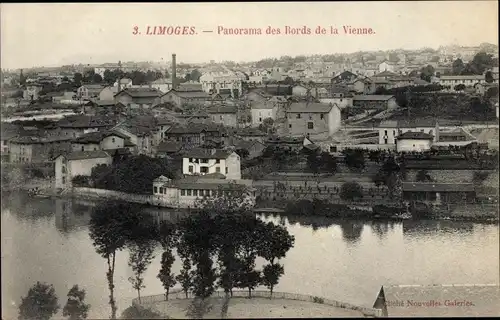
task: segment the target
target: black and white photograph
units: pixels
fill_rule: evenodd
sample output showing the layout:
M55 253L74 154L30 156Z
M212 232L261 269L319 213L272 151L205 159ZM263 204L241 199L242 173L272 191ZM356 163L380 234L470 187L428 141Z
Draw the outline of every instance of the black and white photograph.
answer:
M330 318L439 317L500 317L498 1L350 1L328 2L0 3L1 231L1 320Z

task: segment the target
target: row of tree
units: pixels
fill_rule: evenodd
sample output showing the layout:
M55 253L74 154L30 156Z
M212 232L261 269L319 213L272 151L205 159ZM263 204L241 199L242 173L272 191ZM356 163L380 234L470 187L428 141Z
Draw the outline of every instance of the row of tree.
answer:
M485 73L489 69L493 67L498 67L498 59L494 59L492 55L485 52L478 52L471 61L466 64L461 59L457 59L453 61L452 68L452 74L457 75L481 75ZM493 78L491 72L488 73L490 74L486 73L486 82L490 83L493 82Z
M272 291L284 272L283 266L278 262L294 244L294 239L284 227L264 222L255 217L247 200L248 189L234 187L229 190L219 190L220 197L204 198L197 205L198 210L178 223L155 223L150 215L143 214L140 207L120 202L111 202L100 205L93 210L90 225L90 234L97 252L107 261L108 268L106 275L110 292L109 301L111 308L111 318L116 318L116 304L114 296L114 275L116 254L127 247L129 251L129 264L134 274L129 280L136 291L140 302L141 291L144 287L144 274L154 257L155 248L160 244L163 249L158 277L164 286L167 300L170 289L178 283L188 298L190 293L198 300L202 301L211 296L218 287L223 288L228 296L232 294L233 288L247 288L251 297L251 292L259 285L266 285ZM180 272L176 275L171 271L175 260L174 249L183 264ZM260 270L256 269L256 260L258 256L269 262Z

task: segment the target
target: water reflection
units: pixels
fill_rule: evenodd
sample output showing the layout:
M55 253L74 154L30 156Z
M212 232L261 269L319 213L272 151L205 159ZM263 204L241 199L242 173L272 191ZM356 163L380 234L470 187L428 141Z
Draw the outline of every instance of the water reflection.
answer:
M296 238L295 246L282 261L285 267L285 273L276 290L323 296L369 307L382 284L482 283L498 283L499 253L498 226L448 221L351 221L320 217L299 217L262 214L261 218L285 225ZM8 319L17 317L17 306L9 304L19 300L36 280L53 283L59 296L63 297L71 285L80 284L88 290L88 302L92 305L89 318L104 318L109 316L108 291L105 275L106 268L104 260L96 253L88 234L88 225L92 208L97 203L78 200L55 200L30 198L21 194L2 197L2 309L3 317ZM117 257L117 266L115 282L120 313L136 295L127 278L133 274L127 264L129 253L123 250ZM158 294L164 291L156 276L160 267L161 248L146 274L144 295ZM165 220L175 222L190 213L150 207L143 209L159 221ZM172 271L177 274L181 263L177 260Z

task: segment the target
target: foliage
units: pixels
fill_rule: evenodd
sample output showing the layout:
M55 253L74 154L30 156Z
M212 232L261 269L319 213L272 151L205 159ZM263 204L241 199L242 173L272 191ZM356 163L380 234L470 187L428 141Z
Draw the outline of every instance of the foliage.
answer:
M116 163L107 169L103 166L99 166L92 170L91 176L96 188L108 189L113 190L130 193L147 194L151 193L151 187L154 179L161 175L164 175L170 178L174 178L174 172L173 165L163 158L153 158L143 155L133 156Z
M494 78L492 73L491 71L487 71L485 74L485 81L488 83L492 83L494 82Z
M342 151L342 152L345 158L345 163L349 168L354 170L359 171L365 168L365 160L364 153L362 150L358 149L346 149Z
M473 182L476 183L480 184L482 183L489 177L490 173L486 171L475 171L473 174Z
M316 303L322 304L324 303L324 299L319 297L314 296L313 298L313 302Z
M363 189L361 185L355 182L346 182L341 185L340 195L341 199L346 200L351 200L351 201L357 198L362 198L363 196Z
M38 282L29 289L27 296L22 298L22 302L19 306L19 320L29 320L31 319L36 320L47 320L57 313L59 309L58 300L53 285L49 285L45 283Z
M421 79L427 81L427 82L431 82L433 75L434 77L435 70L433 66L429 65L427 65L421 69L420 76Z
M488 98L494 98L498 97L499 93L499 87L497 86L489 88L488 89L485 93L485 97Z
M174 287L177 282L173 273L171 273L172 266L175 260L175 259L170 249L163 252L161 260L161 268L157 276L161 281L166 293L166 300L168 300L169 293L170 289Z
M203 299L195 298L188 307L186 314L186 316L192 319L203 319L204 314L205 315L213 309L213 306L208 299Z
M246 149L238 149L234 151L239 155L241 159L246 159L249 155L249 151Z
M263 269L262 284L269 288L271 296L272 296L274 286L278 284L279 279L284 273L284 269L282 265L278 264L269 264L263 267Z
M419 170L416 175L416 181L419 182L429 182L433 180L426 170Z
M79 289L78 285L74 285L69 291L67 295L68 299L66 304L63 309L63 315L69 317L68 320L75 320L86 319L88 314L88 310L90 309L90 305L84 303L86 293L84 289Z
M494 62L493 57L491 54L487 54L486 52L478 52L474 57L465 67L465 68L462 72L462 74L473 75L481 75L488 69L493 67L494 66Z
M455 75L461 75L462 73L465 69L465 65L461 59L456 59L452 64L452 73Z
M114 297L114 275L116 256L117 251L123 250L132 237L133 232L137 227L142 219L139 213L140 207L128 203L120 202L106 202L99 205L92 210L89 228L89 234L93 242L96 252L107 260L108 269L106 275L110 292L109 301L111 309L111 318L116 320L116 313L117 309Z
M139 305L134 304L123 311L121 318L124 319L168 319L168 317L163 316L156 312L152 310L143 307Z
M82 175L78 175L74 177L73 176L72 183L73 185L79 187L89 187L90 185L90 177L88 176Z
M141 298L140 293L141 289L145 288L144 284L144 274L148 267L151 263L154 257L153 253L155 248L153 241L139 241L133 242L129 245L130 255L128 264L132 269L134 276L129 278L129 282L131 283L133 288L137 291L138 295L139 303L141 302Z
M461 91L465 90L466 86L463 84L459 84L455 86L454 85L454 90L457 91Z

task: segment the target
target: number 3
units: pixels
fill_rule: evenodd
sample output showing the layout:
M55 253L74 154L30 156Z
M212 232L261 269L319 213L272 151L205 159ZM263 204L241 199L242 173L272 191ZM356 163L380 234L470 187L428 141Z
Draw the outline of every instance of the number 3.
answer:
M139 27L135 26L134 26L133 30L134 28L133 35L137 35L138 33L138 28Z

